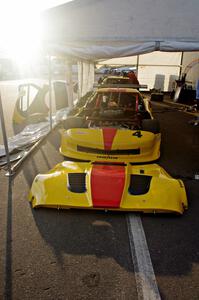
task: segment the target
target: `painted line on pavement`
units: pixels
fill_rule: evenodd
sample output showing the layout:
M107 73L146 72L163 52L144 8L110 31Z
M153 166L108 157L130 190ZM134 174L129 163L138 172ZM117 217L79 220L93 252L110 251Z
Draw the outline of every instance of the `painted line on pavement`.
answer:
M137 289L138 297L139 300L159 300L161 299L153 268L149 251L141 219L139 215L133 214L127 214L127 221L129 237L130 246L132 258L134 266L135 277Z

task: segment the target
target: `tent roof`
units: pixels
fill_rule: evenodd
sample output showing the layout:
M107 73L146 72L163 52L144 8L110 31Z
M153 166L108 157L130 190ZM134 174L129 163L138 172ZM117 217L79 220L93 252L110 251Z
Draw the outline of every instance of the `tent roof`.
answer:
M49 52L70 55L84 59L93 60L130 56L155 51L155 50L166 51L199 51L199 7L198 0L122 0L75 0L73 1L48 10L44 12L43 16L45 32L45 42L49 47Z

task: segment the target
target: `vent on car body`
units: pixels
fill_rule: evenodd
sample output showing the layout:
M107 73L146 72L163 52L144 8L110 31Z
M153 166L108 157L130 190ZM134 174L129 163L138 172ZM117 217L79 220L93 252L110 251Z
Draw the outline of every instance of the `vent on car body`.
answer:
M131 175L130 180L129 189L128 187L128 192L132 195L141 195L145 194L149 191L150 187L150 183L151 183L152 176L142 175Z
M86 192L86 173L69 173L68 176L68 188L71 192L78 193L82 193Z
M140 154L140 149L124 149L110 150L106 150L94 148L86 147L77 145L77 151L88 153L98 154L105 155L135 155Z

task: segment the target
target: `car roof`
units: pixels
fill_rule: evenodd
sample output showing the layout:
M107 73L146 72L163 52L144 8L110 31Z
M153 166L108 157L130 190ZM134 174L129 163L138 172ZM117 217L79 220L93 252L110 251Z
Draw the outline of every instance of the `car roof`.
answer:
M108 78L115 79L125 79L129 80L129 77L125 76L107 76L103 79L110 79Z
M106 87L102 88L102 87L100 88L96 91L101 93L104 92L108 92L123 93L135 93L140 94L140 92L136 89L132 88L118 87L120 88L114 87L115 88L110 87L110 88L108 87L104 88Z

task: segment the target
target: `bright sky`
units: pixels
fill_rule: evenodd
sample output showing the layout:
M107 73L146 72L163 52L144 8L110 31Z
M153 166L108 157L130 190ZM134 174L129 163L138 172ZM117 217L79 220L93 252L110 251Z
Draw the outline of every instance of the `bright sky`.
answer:
M73 0L0 0L0 54L5 53L10 56L18 62L25 63L36 56L38 52L40 45L42 30L40 18L40 14L42 10L68 2Z

